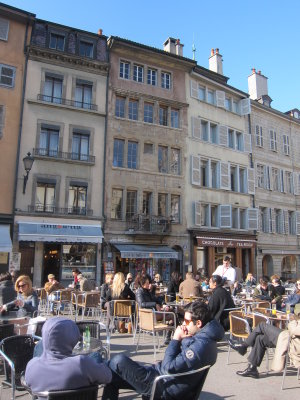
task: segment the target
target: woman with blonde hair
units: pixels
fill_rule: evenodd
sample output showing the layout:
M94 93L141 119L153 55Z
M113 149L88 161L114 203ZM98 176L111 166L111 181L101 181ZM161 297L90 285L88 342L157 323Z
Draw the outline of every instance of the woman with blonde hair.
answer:
M130 289L129 285L125 283L125 277L123 273L121 272L117 272L114 277L113 282L111 288L111 297L113 300L118 299L128 299L135 300L135 295L131 289Z
M20 275L17 279L15 283L15 289L17 293L17 299L6 304L2 306L0 311L9 311L15 309L15 308L24 310L24 313L28 313L32 316L34 312L38 310L38 302L39 304L37 293L33 290L32 286L32 282L29 276L25 275Z

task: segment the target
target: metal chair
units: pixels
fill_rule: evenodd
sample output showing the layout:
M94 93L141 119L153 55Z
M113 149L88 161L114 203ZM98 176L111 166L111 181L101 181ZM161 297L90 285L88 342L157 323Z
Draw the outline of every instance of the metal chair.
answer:
M284 390L284 383L287 371L287 368L296 368L297 370L297 380L299 380L300 378L300 367L296 367L293 365L292 364L289 356L289 352L291 340L291 338L289 335L288 345L288 349L285 356L285 364L283 372L281 388L281 390Z
M98 321L76 321L76 325L77 325L79 329L81 334L83 335L84 331L85 331L86 327L89 327L91 337L93 337L102 340L103 346L105 351L100 353L105 359L109 359L110 357L110 339L108 327L104 324ZM105 341L104 343L101 336L101 332L105 331L106 335Z
M10 336L14 336L14 324L0 324L0 342L4 339Z
M65 308L67 308L69 313L72 315L72 290L68 289L61 289L59 290L51 293L50 296L53 295L53 297L57 298L57 300L51 300L48 302L52 302L56 307L57 314L60 315L61 311L61 306L63 306L65 312Z
M135 300L111 300L108 305L108 313L109 323L108 325L110 329L110 334L112 334L115 327L115 322L122 321L129 321L131 324L133 334L133 338L135 330L134 323L134 319L136 303Z
M91 312L91 316L94 317L100 316L100 293L97 291L91 291L87 292L84 292L77 294L76 311L77 317L79 309L82 309L81 319L83 319L86 312L87 312L88 316Z
M208 365L203 367L196 370L191 370L181 373L163 375L156 377L153 383L151 391L150 400L153 400L159 397L154 397L156 396L155 392L156 392L157 386L161 381L162 383L163 384L159 386L165 385L166 381L171 380L175 380L180 382L180 378L184 378L187 377L187 380L190 375L199 374L199 383L195 393L191 393L189 392L188 396L183 396L186 398L184 399L193 400L198 400L211 365Z
M229 313L230 327L230 339L235 338L241 339L245 340L244 339L248 338L249 334L250 334L251 330L249 323L247 319L243 318L243 311L232 311ZM228 347L227 365L229 364L230 346L229 344Z
M36 392L31 392L33 399L36 399L40 397L43 397L48 400L54 400L58 399L67 400L97 400L98 396L98 385L93 385L89 386L75 389L65 390L54 391Z

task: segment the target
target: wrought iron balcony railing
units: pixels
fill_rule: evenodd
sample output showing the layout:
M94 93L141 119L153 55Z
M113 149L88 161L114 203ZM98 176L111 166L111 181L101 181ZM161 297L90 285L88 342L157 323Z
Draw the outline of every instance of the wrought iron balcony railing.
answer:
M43 101L55 104L59 104L79 108L96 111L98 110L98 108L96 104L88 103L80 101L72 100L59 97L56 97L43 94L38 94L37 98L39 101Z
M90 163L95 163L95 156L87 154L76 153L72 152L65 152L43 148L34 148L33 151L33 155L35 156L52 158L64 160L70 160L83 162Z
M162 217L155 216L149 215L151 216L146 216L142 214L138 214L126 219L126 228L127 232L133 234L138 233L142 233L149 232L147 233L166 234L170 234L171 230L172 217L166 217L160 216Z
M79 215L92 216L93 214L93 210L85 208L86 207L70 207L64 208L58 207L51 205L47 205L37 204L33 206L31 205L28 206L28 212L33 213L41 213L50 214L48 213L63 215Z

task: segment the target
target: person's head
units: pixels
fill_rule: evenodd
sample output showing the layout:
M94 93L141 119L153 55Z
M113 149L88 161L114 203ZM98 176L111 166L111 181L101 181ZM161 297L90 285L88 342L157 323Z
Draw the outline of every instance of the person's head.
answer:
M73 268L72 270L72 274L74 277L79 275L80 274L81 274L80 270L76 268Z
M280 276L276 274L275 274L271 276L271 283L274 285L279 285L280 283Z
M247 275L246 280L253 280L253 275L250 271Z
M126 277L126 281L130 284L133 280L133 277L131 273L128 273Z
M144 289L150 290L148 289L150 289L151 281L150 277L147 275L142 275L140 278L140 286Z
M193 273L191 272L187 272L185 278L188 279L193 279Z
M111 285L113 281L114 275L113 273L107 273L105 276L105 283L108 283L106 284Z
M26 296L32 293L32 282L29 276L25 275L22 275L18 277L15 283L15 290L20 293Z
M296 283L296 293L299 294L300 294L300 280L297 280Z
M261 287L265 290L269 287L268 286L269 280L264 276L260 278L259 282Z
M195 275L195 280L199 282L200 280L200 275L198 274Z
M54 280L55 282L55 275L53 274L48 274L48 280L51 284Z
M0 276L0 282L7 281L12 281L12 277L10 273L8 272L3 272L5 273L1 273Z
M156 282L160 282L161 281L161 277L159 273L157 273L156 275L155 273L154 280Z
M211 314L209 310L208 306L203 300L199 300L188 304L184 309L185 311L183 324L186 326L189 335L193 335L200 331L200 329L204 327L211 319Z
M231 258L228 256L224 256L223 261L223 265L227 267L229 267L231 262Z
M174 282L178 284L180 280L180 277L178 272L177 271L173 271L171 274L171 280Z
M125 284L125 277L123 273L121 272L117 272L114 277L112 285L112 296L115 298L119 298L120 295L124 288Z
M212 275L209 281L209 283L210 289L214 289L218 287L223 286L224 281L223 280L221 276L219 275Z

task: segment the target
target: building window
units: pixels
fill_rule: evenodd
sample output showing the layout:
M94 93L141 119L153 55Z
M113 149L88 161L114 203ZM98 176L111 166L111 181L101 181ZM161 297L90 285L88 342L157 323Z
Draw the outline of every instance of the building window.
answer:
M38 181L37 185L36 190L35 211L42 212L54 212L55 206L55 186L54 184L44 183L39 183Z
M123 194L123 190L121 189L113 189L112 191L111 210L111 219L122 219L122 210Z
M207 160L201 160L201 186L204 187L209 187L209 161Z
M15 79L15 73L16 69L13 67L2 64L0 64L0 85L8 87L14 87Z
M153 104L149 103L145 103L144 106L144 122L151 123L153 123L153 113L154 109Z
M289 136L284 134L283 137L283 153L286 155L290 155L290 149L289 140Z
M239 210L240 212L240 229L247 229L247 210L245 209L241 209Z
M234 100L233 99L232 106L232 112L237 113L238 113L239 108L238 107L238 102Z
M161 87L165 89L170 89L171 87L171 75L170 73L162 72L161 75Z
M40 136L39 151L39 155L53 157L57 157L58 155L59 141L59 131L60 130L51 128L43 127L42 125L41 130Z
M257 187L262 188L264 188L264 166L259 164L258 163L256 170L257 183Z
M125 61L121 61L120 64L120 68L119 77L125 79L130 79L130 63Z
M143 192L143 200L142 211L143 215L148 216L150 216L152 213L152 193L150 192Z
M157 71L153 69L148 68L147 75L147 84L155 86L157 85Z
M129 119L134 120L138 120L138 101L136 100L129 99L128 110L128 115Z
M175 109L171 109L171 127L174 128L179 128L179 110Z
M90 135L81 133L75 132L77 133L73 133L72 144L72 158L73 160L77 160L88 161L89 159L89 136Z
M255 128L256 140L256 146L261 147L263 147L263 133L262 126L258 125L257 124Z
M291 235L296 235L296 213L292 211L288 211L288 233Z
M130 141L128 141L128 146L127 163L127 167L133 169L137 169L137 163L138 143Z
M286 190L287 193L292 194L293 194L293 176L291 172L286 171L285 174Z
M93 43L88 42L86 41L80 40L79 49L79 55L85 57L93 58L93 47L94 49Z
M213 90L207 90L207 101L209 104L213 104L215 103L215 99L214 92Z
M166 217L167 215L167 194L162 193L158 193L158 216L161 217Z
M124 149L125 141L120 139L114 139L113 159L113 166L116 167L123 167L124 163Z
M168 124L168 111L167 107L164 107L160 106L159 109L159 124L165 126L169 125Z
M238 175L237 177L238 168L235 166L230 166L230 172L231 186L231 190L237 192L238 190Z
M274 130L270 130L269 132L270 138L270 150L277 152L277 134Z
M219 226L218 217L219 213L218 212L218 206L214 205L211 205L210 208L210 213L209 218L210 216L209 226L212 227L217 227Z
M169 173L177 175L181 174L180 173L180 150L175 148L171 148L170 153L170 160Z
M125 116L125 103L126 99L122 97L118 97L116 98L115 109L115 116L117 117L124 118Z
M235 148L234 137L234 131L230 129L228 129L228 147L232 148L233 149Z
M153 154L153 144L151 143L144 143L144 154Z
M236 150L242 151L244 150L243 141L243 134L240 132L236 132Z
M65 39L64 35L57 34L55 33L51 33L50 35L50 39L49 46L52 50L53 49L61 51L65 50L64 49L64 45Z
M162 146L158 146L158 168L159 172L163 173L167 173L168 171L168 147Z
M226 110L231 111L231 98L225 97L225 109L228 109Z
M87 188L88 187L74 185L70 185L69 188L68 212L69 214L84 215L86 214Z
M281 233L281 214L282 216L281 210L277 209L274 209L275 217L275 229L276 233Z
M211 183L211 187L213 188L217 188L219 187L218 180L218 163L216 162L211 161L210 164L210 169Z
M174 223L180 223L180 196L178 195L171 195L171 215Z
M9 21L5 19L1 18L0 19L0 40L2 40L7 41L8 39L9 25Z
M134 65L133 70L133 80L140 83L143 83L144 79L144 67L139 65Z
M262 232L267 233L269 233L269 209L264 207L263 207L261 208L260 209L260 220L261 228Z
M214 124L210 123L210 139L211 143L218 144L218 128L216 124Z
M275 191L280 191L280 178L279 169L275 168L272 168L272 189Z
M239 209L237 208L232 208L232 228L235 229L239 229Z
M0 105L0 139L2 139L3 135L5 119L5 109L4 105Z
M46 75L44 87L44 94L42 100L45 101L53 103L61 104L62 102L62 95L63 81L62 79Z
M87 109L91 109L92 97L92 86L93 85L84 83L76 82L75 97L75 104L74 102L75 107L77 107Z
M208 141L209 139L209 126L208 121L201 120L201 137L203 141Z
M135 191L127 191L126 204L126 220L132 220L137 213L136 211L137 209L137 192Z

